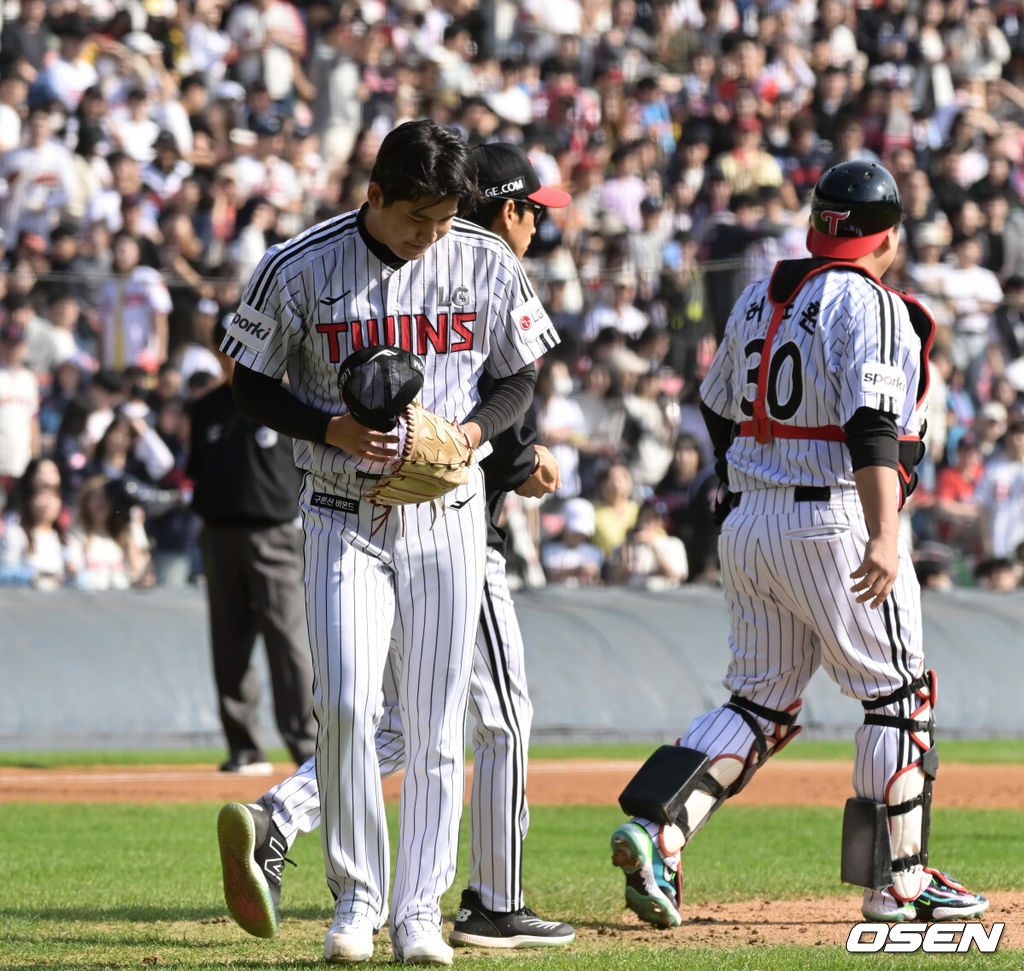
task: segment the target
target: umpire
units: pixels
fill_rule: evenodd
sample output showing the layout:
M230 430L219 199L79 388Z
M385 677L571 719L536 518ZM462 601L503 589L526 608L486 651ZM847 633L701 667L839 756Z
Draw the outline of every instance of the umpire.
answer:
M257 632L262 635L267 650L277 727L295 762L301 764L315 752L316 724L313 716L312 667L305 622L302 535L298 522L297 496L302 477L293 461L291 440L242 416L234 407L231 388L234 360L217 351L226 380L191 405L191 445L187 471L194 484L193 508L203 523L201 546L208 601L212 652L220 715L230 753L220 770L255 776L273 771L258 740L259 682L252 659ZM216 348L225 334L219 324L214 335Z

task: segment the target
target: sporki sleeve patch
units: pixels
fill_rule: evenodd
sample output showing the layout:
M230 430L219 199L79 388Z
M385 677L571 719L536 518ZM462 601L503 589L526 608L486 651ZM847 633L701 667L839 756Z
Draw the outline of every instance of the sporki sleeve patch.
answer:
M242 302L226 330L226 337L237 340L254 351L259 352L263 351L267 345L278 323L276 319L261 312Z
M897 366L874 362L868 362L863 365L861 376L861 390L863 394L875 394L902 398L906 395L907 381L904 372Z

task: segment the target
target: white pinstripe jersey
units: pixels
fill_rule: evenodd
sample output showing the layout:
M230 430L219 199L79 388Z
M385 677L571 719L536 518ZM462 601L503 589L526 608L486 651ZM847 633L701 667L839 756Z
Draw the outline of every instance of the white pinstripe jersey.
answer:
M560 340L513 252L501 238L467 221L455 219L451 230L415 261L401 261L363 231L355 211L328 220L269 250L250 279L221 348L244 366L279 380L287 373L291 393L301 401L330 414L345 414L336 382L341 364L350 353L368 345L402 346L424 359L425 377L420 399L423 407L450 420L463 421L480 400L478 381L484 368L495 378L507 377L539 358ZM381 472L385 465L349 454L326 444L295 440L295 462L300 468L332 473Z
M922 343L912 326L906 306L898 296L857 272L826 270L809 279L789 302L772 346L766 397L768 417L783 424L804 427L844 425L861 406L893 415L899 435L917 434L921 414L915 411ZM748 285L731 311L721 346L701 387L701 399L712 411L738 424L751 419L761 350L773 308L768 296L770 276ZM853 471L845 442L774 438L763 446L752 436L737 437L728 449L729 488L736 492L786 485L854 485Z

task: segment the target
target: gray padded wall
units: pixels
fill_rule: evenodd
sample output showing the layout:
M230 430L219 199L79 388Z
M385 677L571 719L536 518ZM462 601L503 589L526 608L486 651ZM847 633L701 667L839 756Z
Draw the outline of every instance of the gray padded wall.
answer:
M221 746L208 649L205 596L197 590L92 594L69 591L50 593L0 588L0 749ZM694 715L726 699L721 680L727 661L727 619L720 589L696 588L652 595L620 589L549 589L516 595L526 644L536 740L675 740ZM938 726L945 737L1024 736L1024 710L1019 702L1019 657L1024 648L1024 595L961 591L924 598L927 663L939 672ZM843 697L823 672L817 673L808 688L802 720L810 737L849 737L861 720L860 704ZM266 744L280 745L265 698Z

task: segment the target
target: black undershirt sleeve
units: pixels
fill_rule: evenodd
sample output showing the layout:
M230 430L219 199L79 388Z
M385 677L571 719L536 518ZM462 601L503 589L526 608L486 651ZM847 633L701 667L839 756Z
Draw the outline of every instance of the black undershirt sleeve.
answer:
M333 416L301 402L278 380L240 365L235 364L232 382L232 395L235 406L243 416L292 438L321 443L325 441L328 424Z
M480 406L465 420L474 422L481 428L481 443L490 440L513 425L519 419L523 417L532 402L537 375L536 365L531 363L509 377L492 380L489 389L485 391Z
M325 441L327 427L332 416L297 400L280 381L236 364L232 383L233 399L238 411L248 418L293 438L321 443ZM486 441L510 427L525 414L532 401L537 371L532 362L514 375L493 381L489 391L471 418L482 430L481 442Z
M714 452L716 458L723 456L734 438L736 430L735 422L723 417L702 402L700 406L701 413L711 439Z
M877 466L897 469L899 461L898 455L899 443L895 420L891 415L865 407L860 407L843 427L847 437L846 441L854 472L864 467Z

